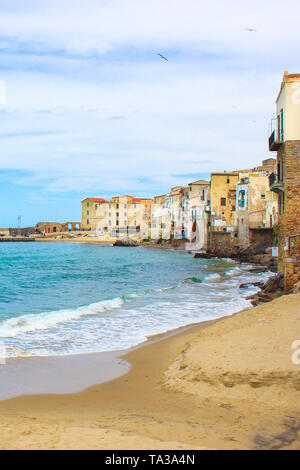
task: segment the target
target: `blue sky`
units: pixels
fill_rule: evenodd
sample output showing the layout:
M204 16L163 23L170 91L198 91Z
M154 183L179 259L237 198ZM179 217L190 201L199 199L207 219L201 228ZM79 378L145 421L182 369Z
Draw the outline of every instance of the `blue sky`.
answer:
M18 215L22 215L22 225L27 226L43 220L53 221L80 220L80 201L88 196L104 196L108 198L117 194L132 194L148 197L166 192L171 186L188 183L211 172L251 167L270 157L267 147L270 120L275 110L275 101L284 71L299 72L300 37L298 33L300 8L299 1L286 0L283 9L281 1L254 1L150 0L0 0L0 85L6 84L6 101L1 100L0 86L0 226L16 226ZM168 61L161 60L157 52L167 57ZM253 33L246 28L256 28Z

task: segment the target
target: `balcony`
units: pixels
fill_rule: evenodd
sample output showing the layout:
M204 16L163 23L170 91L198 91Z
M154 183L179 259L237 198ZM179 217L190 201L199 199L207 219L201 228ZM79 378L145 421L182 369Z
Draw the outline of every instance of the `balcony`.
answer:
M269 139L269 150L272 151L277 151L280 147L283 142L284 141L278 140L276 140L276 136L277 132L274 130L270 136Z
M271 191L278 193L280 193L284 191L284 186L283 181L279 181L274 173L272 173L269 177L269 186Z

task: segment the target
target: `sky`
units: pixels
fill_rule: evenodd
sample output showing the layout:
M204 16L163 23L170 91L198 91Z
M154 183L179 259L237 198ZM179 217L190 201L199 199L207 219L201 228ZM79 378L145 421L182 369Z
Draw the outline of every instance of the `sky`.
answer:
M17 218L21 215L21 226L30 226L39 221L81 221L81 200L89 196L109 198L114 195L128 194L147 197L166 193L172 186L185 185L198 178L209 178L209 172L247 168L259 165L262 160L276 155L269 153L267 143L276 100L284 71L300 72L299 58L300 42L299 28L300 6L299 0L279 1L187 0L0 0L0 227L17 226ZM161 54L169 60L163 60L157 53Z

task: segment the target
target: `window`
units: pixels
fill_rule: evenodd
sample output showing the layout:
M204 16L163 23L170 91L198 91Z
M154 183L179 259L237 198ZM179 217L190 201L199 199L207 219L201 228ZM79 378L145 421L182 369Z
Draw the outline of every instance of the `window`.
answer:
M280 112L277 117L277 133L278 141L280 142L284 140L284 132L283 115L283 109L281 109Z
M221 206L226 206L226 198L222 197L221 200Z
M230 183L230 179L228 177L227 182L228 185Z
M87 215L89 215L89 210L87 210Z
M87 219L87 223L89 226L90 221L89 223L89 219Z
M265 199L266 197L266 195L265 194L261 194L261 199Z

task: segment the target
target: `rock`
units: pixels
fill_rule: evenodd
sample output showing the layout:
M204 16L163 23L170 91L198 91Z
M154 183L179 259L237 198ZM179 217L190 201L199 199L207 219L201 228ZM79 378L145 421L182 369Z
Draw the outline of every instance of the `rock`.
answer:
M258 287L263 287L264 285L264 283L260 281L258 282L254 282L244 283L240 284L239 288L247 288L252 285Z
M194 256L194 258L201 258L208 259L215 258L215 255L210 253L195 253Z
M138 242L135 240L127 238L123 238L116 240L113 245L113 246L130 247L135 247L139 246Z
M257 273L261 273L269 271L268 270L267 268L263 266L259 266L259 267L249 269L249 272Z
M273 300L274 298L278 297L278 295L270 294L263 292L259 292L258 294L257 292L257 297L260 302L269 302Z
M256 298L258 296L255 294L253 294L244 298L247 300L251 300Z
M298 281L294 286L292 292L293 293L300 293L300 281Z
M270 293L275 292L278 290L283 290L284 288L284 277L283 273L280 273L268 279L268 281L264 284L263 291L267 293Z

